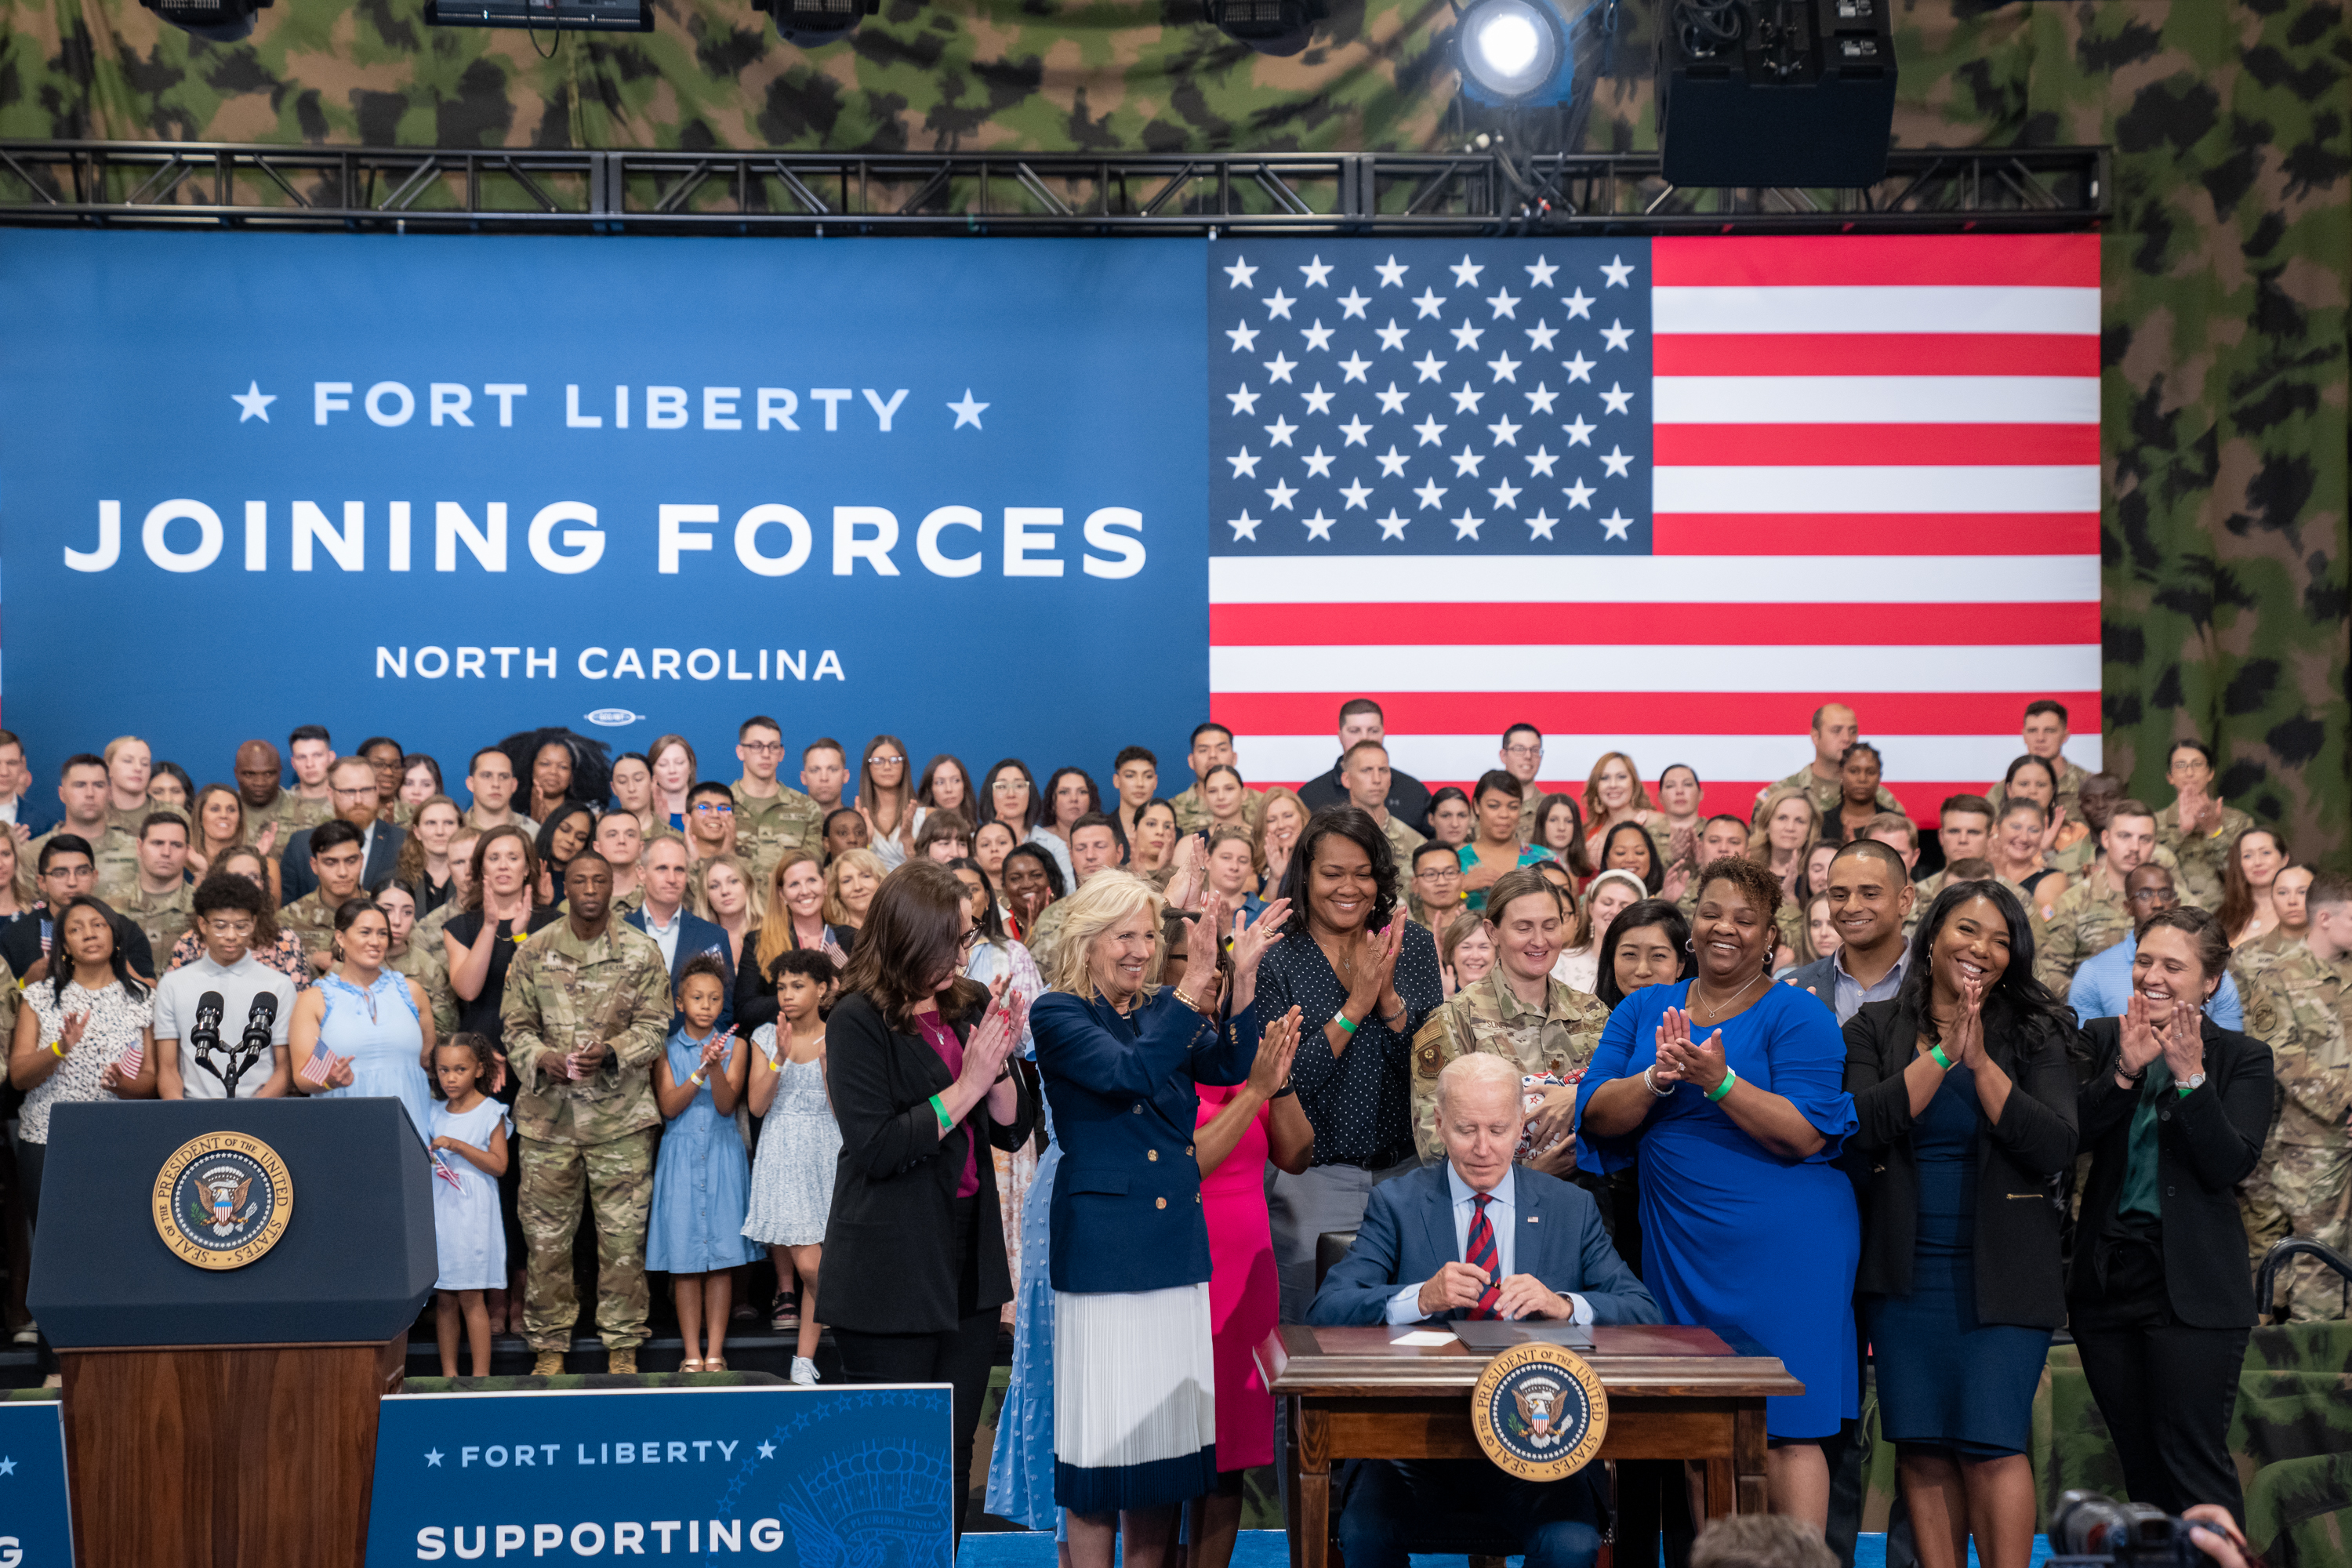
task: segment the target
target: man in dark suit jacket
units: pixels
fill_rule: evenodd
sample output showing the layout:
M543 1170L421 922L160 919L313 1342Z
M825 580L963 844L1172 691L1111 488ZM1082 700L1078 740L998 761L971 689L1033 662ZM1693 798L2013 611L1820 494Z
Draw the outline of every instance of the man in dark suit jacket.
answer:
M726 931L683 908L688 875L684 845L677 839L661 839L647 851L641 872L644 903L625 917L625 923L653 938L669 961L673 992L687 963L701 952L714 952L719 960L725 975L725 999L715 1026L722 1032L734 1024L733 999L737 975ZM675 1030L685 1022L682 1012L674 1014L670 1029Z
M1565 1182L1512 1163L1523 1121L1517 1067L1499 1056L1477 1052L1451 1062L1438 1079L1438 1121L1447 1158L1374 1189L1350 1254L1330 1271L1307 1316L1313 1324L1402 1324L1462 1318L1543 1318L1592 1324L1657 1323L1662 1316L1652 1296L1614 1251L1591 1196ZM1590 1568L1599 1552L1602 1507L1589 1469L1559 1483L1521 1482L1486 1461L1367 1462L1339 1521L1339 1538L1349 1568L1406 1568L1410 1521L1430 1514L1477 1514L1517 1533L1529 1568Z
M1341 705L1339 735L1341 756L1329 771L1299 785L1299 797L1310 811L1349 802L1350 795L1341 777L1347 751L1361 741L1384 741L1384 719L1379 705L1369 699L1357 698ZM1385 806L1391 815L1416 831L1427 836L1430 791L1420 780L1391 766Z
M393 875L405 836L405 829L377 818L380 798L373 767L362 757L349 757L332 764L328 776L333 815L361 830L365 844L360 884L363 889L374 888ZM281 902L290 904L318 889L318 880L311 868L310 829L306 828L291 836L281 855Z

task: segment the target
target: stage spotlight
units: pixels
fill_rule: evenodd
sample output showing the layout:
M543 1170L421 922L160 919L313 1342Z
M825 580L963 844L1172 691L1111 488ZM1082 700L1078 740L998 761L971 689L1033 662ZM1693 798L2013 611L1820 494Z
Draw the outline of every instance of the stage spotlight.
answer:
M1498 107L1529 107L1561 103L1570 98L1573 83L1573 58L1565 21L1545 0L1475 0L1461 15L1455 29L1455 50L1464 94L1474 101Z
M864 16L877 14L879 0L769 0L760 7L772 16L779 36L800 47L814 47L836 41L852 30Z
M655 28L651 0L426 0L424 15L428 25L445 26L511 27L532 29L650 32Z
M199 37L216 42L236 42L250 36L255 28L254 10L269 5L273 0L141 0L142 5L165 20Z
M1206 0L1207 16L1221 31L1258 53L1275 56L1292 56L1307 48L1314 26L1329 16L1328 0Z

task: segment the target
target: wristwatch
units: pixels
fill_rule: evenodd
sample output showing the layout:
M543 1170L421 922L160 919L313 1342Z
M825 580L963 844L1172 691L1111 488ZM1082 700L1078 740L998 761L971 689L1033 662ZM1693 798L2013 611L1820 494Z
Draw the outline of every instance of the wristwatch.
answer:
M2207 1075L2200 1071L2184 1079L2179 1080L2179 1087L2184 1093L2205 1084Z

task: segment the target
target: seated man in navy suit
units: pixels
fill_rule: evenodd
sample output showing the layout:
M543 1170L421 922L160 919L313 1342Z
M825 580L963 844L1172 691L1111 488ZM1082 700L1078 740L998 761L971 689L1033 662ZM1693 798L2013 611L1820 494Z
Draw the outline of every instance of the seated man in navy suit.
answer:
M1350 1254L1329 1272L1307 1315L1313 1325L1404 1324L1454 1318L1548 1318L1590 1324L1658 1323L1662 1316L1652 1296L1615 1253L1592 1198L1576 1185L1512 1163L1523 1121L1518 1068L1502 1057L1478 1052L1450 1062L1438 1078L1437 1117L1446 1160L1374 1188ZM1476 1514L1516 1531L1529 1568L1591 1568L1598 1555L1603 1508L1591 1482L1598 1466L1557 1483L1520 1482L1483 1458L1471 1461L1366 1462L1339 1521L1339 1536L1349 1568L1406 1568L1410 1522L1429 1514Z

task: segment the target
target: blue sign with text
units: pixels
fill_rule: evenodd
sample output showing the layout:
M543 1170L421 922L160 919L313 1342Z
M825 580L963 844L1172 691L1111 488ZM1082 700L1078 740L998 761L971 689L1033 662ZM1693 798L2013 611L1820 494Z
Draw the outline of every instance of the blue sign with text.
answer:
M7 578L6 721L48 765L128 730L204 780L226 776L235 741L323 721L344 751L373 731L438 756L454 784L470 750L517 730L562 724L634 751L667 731L685 733L722 777L740 719L761 711L784 721L790 782L807 740L893 730L923 755L952 750L976 770L1011 748L1039 770L1077 760L1101 772L1118 745L1140 739L1173 757L1207 706L1204 253L1199 243L15 233L0 234L0 288L26 323L0 344L0 502Z
M564 1562L600 1557L685 1556L709 1563L764 1563L789 1568L849 1568L853 1561L908 1568L947 1568L953 1555L953 1461L950 1389L942 1385L805 1389L774 1386L396 1395L382 1402L366 1559L372 1568L424 1562Z
M63 1568L74 1562L60 1403L53 1401L0 1401L0 1568Z

